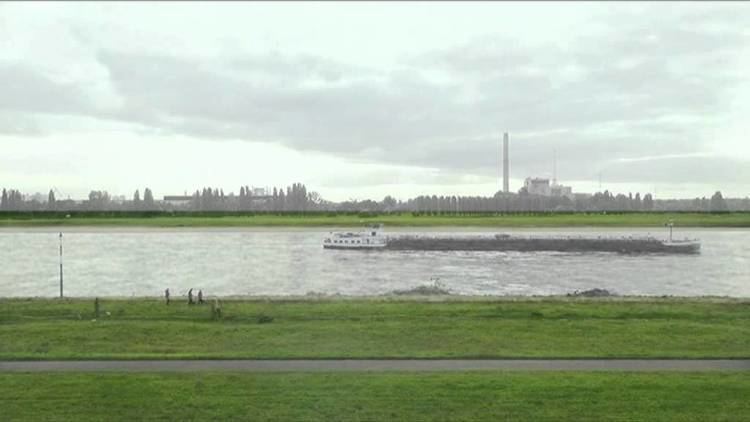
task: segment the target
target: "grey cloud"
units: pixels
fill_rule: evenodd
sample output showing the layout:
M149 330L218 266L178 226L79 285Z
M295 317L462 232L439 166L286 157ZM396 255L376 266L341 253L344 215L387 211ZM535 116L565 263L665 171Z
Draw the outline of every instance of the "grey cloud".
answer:
M728 72L686 67L674 71L668 50L679 43L672 30L655 30L663 51L639 47L629 58L635 62L628 70L617 67L619 50L609 51L591 40L570 51L550 51L555 63L578 66L584 76L577 82L561 81L548 59L533 51L524 52L501 40L427 54L411 62L437 66L452 72L458 82L441 86L428 82L416 68L386 75L370 73L366 77L313 89L294 83L305 77L306 63L339 75L352 72L346 66L308 58L296 61L278 56L248 58L240 61L246 69L254 66L283 80L284 84L255 85L247 81L222 75L220 70L208 70L200 64L155 58L139 58L110 54L104 60L126 97L139 101L133 106L142 110L150 104L178 120L172 129L202 136L231 137L273 140L298 148L360 156L367 151L371 160L431 167L490 175L496 173L498 139L487 135L507 126L514 135L513 175L522 176L539 172L553 147L559 150L561 165L568 154L569 178L590 179L612 156L625 158L667 153L682 145L699 123L685 124L687 118L718 112L724 107L722 93L736 81ZM692 45L693 59L700 62L716 54L717 40L707 35L709 41ZM568 130L567 136L546 136L523 141L525 131ZM457 100L472 85L481 94L476 102L467 104ZM612 46L626 42L637 34L637 26L611 39ZM200 84L187 101L184 87ZM617 131L596 130L615 123ZM139 69L132 68L145 61L153 64ZM692 145L699 150L702 143L697 140ZM379 152L373 154L371 146L379 146ZM734 44L744 40L735 36Z
M435 66L460 74L485 77L489 75L516 74L522 73L535 65L534 56L521 48L515 39L495 36L474 40L469 44L406 57L404 62L414 67Z
M28 65L4 63L0 61L0 133L9 135L38 136L48 133L40 118L46 116L96 115L95 107L77 85L60 83L51 80Z
M44 133L36 120L30 115L24 113L14 112L0 111L0 134L28 136L38 136Z
M568 61L582 69L583 79L575 82L557 82L556 68L549 68L545 75L532 78L519 75L507 75L482 81L480 85L486 95L482 98L481 107L486 112L502 113L504 118L524 128L548 129L568 127L583 127L613 120L638 120L646 118L658 118L669 114L686 115L699 115L709 111L716 112L725 110L727 105L723 100L729 88L737 81L736 77L720 67L712 66L709 57L714 51L695 50L695 59L700 59L697 64L685 64L669 55L669 44L663 43L664 51L654 52L648 56L628 57L635 60L635 65L625 69L618 67L617 62L619 57L611 52L591 55L591 50L585 50L580 54L573 52L568 54Z
M511 174L515 177L538 176L551 175L553 168L553 156L556 152L560 177L569 180L592 180L600 171L608 172L613 158L629 157L633 158L656 152L662 154L684 150L685 139L665 136L665 140L659 144L659 148L651 148L645 145L642 139L635 136L620 135L603 139L595 136L564 132L542 136L526 137L522 134L511 134L510 144ZM491 177L498 176L501 159L501 137L487 137L485 138L461 139L432 149L422 145L416 145L414 149L423 151L418 154L414 153L409 155L415 164L427 162L440 169L469 171L475 174ZM643 174L636 172L631 176L637 179Z
M461 109L449 101L435 101L436 93L440 99L452 95L426 83L415 72L396 72L385 75L386 85L376 80L347 82L330 86L310 88L300 84L259 84L228 75L204 64L166 57L141 57L110 52L99 55L102 62L109 70L115 86L127 100L126 112L130 118L142 114L146 124L155 119L177 131L192 133L195 129L202 135L213 135L219 137L270 138L294 147L332 152L358 152L374 144L386 148L402 145L406 141L424 139L440 134L445 137L458 135L471 126Z
M737 183L750 180L750 167L746 162L724 157L674 157L662 159L614 163L606 169L606 176L608 180L616 182L635 182L645 180L657 180L670 183L707 183L707 174L713 176L709 180L720 180Z
M373 72L368 69L360 66L346 65L327 59L310 55L289 56L276 52L263 55L241 57L235 60L230 59L228 65L238 70L256 74L261 73L285 80L318 79L330 83L338 82L348 77L360 78Z
M0 62L0 110L16 112L48 113L59 114L72 114L93 112L91 105L80 93L79 87L71 84L57 83L35 71L32 67L16 64L9 64Z
M366 160L439 168L447 173L458 172L495 176L499 157L498 131L512 132L513 177L524 177L551 168L551 149L557 149L561 172L571 179L591 178L614 159L666 154L675 150L702 151L704 141L698 133L728 109L727 94L743 76L736 72L737 53L748 47L748 8L713 9L704 16L701 11L676 14L665 8L656 8L628 15L596 17L607 29L604 34L585 37L570 46L523 47L517 40L490 36L462 46L442 49L406 58L398 71L373 70L310 55L298 56L278 54L246 55L225 60L203 60L102 50L96 57L108 69L112 84L124 100L124 107L112 112L92 111L71 87L56 85L31 72L0 66L0 73L30 88L11 88L9 99L0 97L0 108L52 113L84 112L98 117L134 122L171 132L218 139L233 138L280 143L297 149L327 152ZM663 180L674 177L663 172L647 173L631 163L610 170L624 178ZM444 71L452 77L448 83L430 82L425 69ZM731 177L728 173L697 166L702 178ZM566 69L577 69L575 74L569 75Z
M483 116L497 116L517 133L529 130L569 130L566 137L548 137L515 146L516 171L527 171L535 167L533 158L546 153L552 148L572 152L576 177L588 177L604 165L601 161L613 157L634 157L655 153L666 153L678 148L699 151L705 140L694 135L728 109L727 94L739 79L732 69L731 53L747 47L747 36L734 33L719 36L707 31L672 30L663 24L650 29L658 48L646 48L640 41L639 26L620 28L622 32L607 40L589 40L569 50L548 52L554 59L544 58L545 53L529 56L529 60L515 60L530 67L547 68L544 74L532 75L522 72L498 72L493 60L483 62L470 55L468 62L475 66L474 73L486 76L477 82L483 95L478 107ZM496 141L465 143L466 148L455 151L444 149L445 156L458 163L460 156L488 169L493 164L489 153L498 147ZM580 82L560 82L556 70L567 65L576 65L584 76ZM455 72L460 51L472 51L469 46L446 51L442 59L435 59L433 65L442 65L449 59L453 62L445 68ZM595 134L596 127L613 123L620 123L618 132ZM635 62L629 69L618 68L619 54ZM488 56L502 57L502 52L493 52L483 48ZM714 177L724 173L709 173L701 176ZM485 62L486 68L475 68ZM664 177L657 173L654 178Z

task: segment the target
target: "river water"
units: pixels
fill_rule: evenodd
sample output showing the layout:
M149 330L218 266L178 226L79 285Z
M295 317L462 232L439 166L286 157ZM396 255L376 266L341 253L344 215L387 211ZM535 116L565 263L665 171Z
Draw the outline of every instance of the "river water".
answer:
M701 255L622 255L606 253L510 252L454 252L352 251L324 250L320 244L328 229L118 229L64 228L64 287L66 296L160 296L168 286L174 296L184 295L189 288L200 289L207 295L304 295L310 293L353 295L376 295L428 284L434 279L456 294L479 295L538 295L561 294L593 288L603 288L624 295L654 295L750 297L750 230L680 229L675 237L697 237L703 242ZM53 297L59 295L59 228L0 230L0 297ZM665 230L621 229L493 230L439 228L420 230L397 230L405 234L478 233L605 235L652 234L665 237Z

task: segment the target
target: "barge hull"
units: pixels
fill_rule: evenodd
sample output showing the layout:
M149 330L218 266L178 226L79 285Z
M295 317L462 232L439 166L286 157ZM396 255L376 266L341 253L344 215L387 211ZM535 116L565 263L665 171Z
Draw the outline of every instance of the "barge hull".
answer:
M485 238L441 238L419 237L393 237L388 239L385 249L392 250L458 251L547 251L570 252L602 252L631 253L635 254L646 253L695 254L700 253L700 244L696 242L664 242L654 239L618 239L596 238Z

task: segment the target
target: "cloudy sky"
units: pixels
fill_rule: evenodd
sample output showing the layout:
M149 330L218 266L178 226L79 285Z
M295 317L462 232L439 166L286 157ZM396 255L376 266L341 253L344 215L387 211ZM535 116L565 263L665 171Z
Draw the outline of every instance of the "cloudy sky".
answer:
M500 141L505 130L511 136L511 190L518 190L526 176L552 176L554 150L557 156L558 179L578 191L602 190L652 192L661 198L707 196L720 189L727 196L750 196L750 4L744 3L445 3L299 3L0 3L0 186L44 192L54 186L67 197L82 198L93 188L129 196L136 189L150 186L157 197L213 186L238 191L240 185L269 186L303 182L329 200L381 198L388 193L403 199L420 193L490 195L500 188Z

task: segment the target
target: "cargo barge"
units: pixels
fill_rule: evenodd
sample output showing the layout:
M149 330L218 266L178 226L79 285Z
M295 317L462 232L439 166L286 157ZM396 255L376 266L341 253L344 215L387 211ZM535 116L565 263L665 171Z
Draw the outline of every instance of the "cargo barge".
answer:
M523 252L538 251L579 252L652 253L665 253L694 254L700 252L700 243L695 240L662 240L651 237L613 237L601 236L597 237L567 236L513 236L505 234L499 234L492 236L453 236L449 237L409 236L388 237L386 249L393 250L459 251L519 251Z
M663 240L650 236L589 236L516 236L507 234L446 236L408 235L385 236L382 232L382 225L373 226L362 232L345 232L331 233L324 239L323 247L327 249L444 251L519 251L523 252L542 251L571 252L607 252L631 254L656 253L675 254L700 254L700 242L696 239L673 240L671 234L671 226L669 239Z

